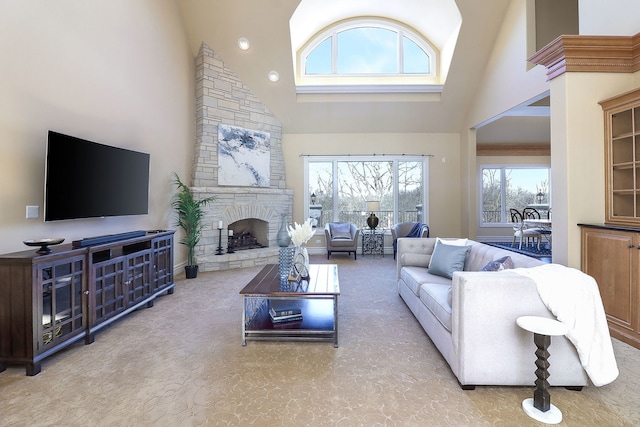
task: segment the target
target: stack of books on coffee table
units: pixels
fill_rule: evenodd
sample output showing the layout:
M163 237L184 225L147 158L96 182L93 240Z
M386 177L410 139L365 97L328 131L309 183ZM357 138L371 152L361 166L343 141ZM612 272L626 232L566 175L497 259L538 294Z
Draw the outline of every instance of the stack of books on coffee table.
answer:
M293 322L300 321L303 319L301 309L297 307L289 307L277 308L271 307L269 311L270 316L272 323L277 324Z

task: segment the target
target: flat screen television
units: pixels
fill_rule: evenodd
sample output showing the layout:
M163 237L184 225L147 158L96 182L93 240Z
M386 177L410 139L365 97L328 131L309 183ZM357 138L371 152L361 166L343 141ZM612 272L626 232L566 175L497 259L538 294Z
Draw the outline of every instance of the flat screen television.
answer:
M147 214L148 210L150 154L105 145L52 131L48 131L48 136L45 171L45 187L44 220L51 221L84 218Z

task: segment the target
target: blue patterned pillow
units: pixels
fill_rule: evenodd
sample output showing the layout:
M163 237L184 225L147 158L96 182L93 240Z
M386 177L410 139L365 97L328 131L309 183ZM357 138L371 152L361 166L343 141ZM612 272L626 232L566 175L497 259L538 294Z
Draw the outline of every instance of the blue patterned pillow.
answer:
M507 269L513 269L514 265L512 260L510 256L506 256L499 259L490 262L481 269L481 271L501 271Z

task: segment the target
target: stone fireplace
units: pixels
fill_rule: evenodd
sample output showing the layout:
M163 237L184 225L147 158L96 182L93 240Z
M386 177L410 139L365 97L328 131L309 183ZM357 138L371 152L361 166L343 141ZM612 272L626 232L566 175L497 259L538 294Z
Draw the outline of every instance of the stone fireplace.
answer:
M268 222L259 219L250 218L237 221L228 225L228 248L234 251L257 249L268 247Z
M196 144L192 175L193 185L191 189L197 199L213 196L216 200L208 205L204 220L205 227L199 244L196 248L196 256L200 271L208 271L250 267L278 262L278 252L277 236L283 214L291 223L293 208L293 190L285 189L285 174L281 135L281 124L272 114L224 63L222 59L204 43L195 61L196 69ZM258 187L218 185L218 127L221 123L270 133L270 187ZM251 234L257 241L256 248L228 252L229 230L233 230L233 238L237 239L243 234ZM218 230L218 222L222 220L222 231Z

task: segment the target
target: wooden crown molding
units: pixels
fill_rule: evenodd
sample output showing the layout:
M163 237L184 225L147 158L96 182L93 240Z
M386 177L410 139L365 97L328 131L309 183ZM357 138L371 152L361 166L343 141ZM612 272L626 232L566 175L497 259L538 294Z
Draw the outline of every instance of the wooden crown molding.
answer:
M476 145L476 156L551 156L550 143L482 143Z
M640 33L633 36L600 36L566 35L560 36L530 57L527 61L547 67L548 81L566 72L599 72L632 73L640 70Z

